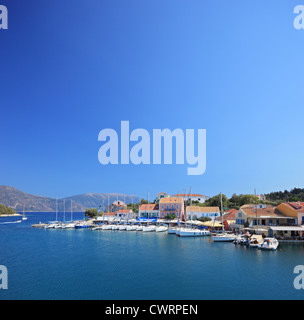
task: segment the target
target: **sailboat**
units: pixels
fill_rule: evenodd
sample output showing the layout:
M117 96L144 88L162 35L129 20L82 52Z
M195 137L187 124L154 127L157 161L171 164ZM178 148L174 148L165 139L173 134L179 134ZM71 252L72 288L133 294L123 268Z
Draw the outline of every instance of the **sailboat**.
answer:
M75 223L73 223L73 217L72 219L73 214L72 201L71 199L71 221L68 223L63 225L62 228L65 229L70 229L75 228Z
M23 209L22 220L24 221L28 219L25 215L24 208Z
M58 224L59 225L57 218L58 220L58 200L56 197L56 221L53 221L49 223L44 226L45 229L58 228Z
M222 196L222 192L221 195L221 207L222 225L222 233L216 235L211 237L212 241L217 242L233 242L236 238L237 236L235 234L231 233L225 233L224 231L223 214Z

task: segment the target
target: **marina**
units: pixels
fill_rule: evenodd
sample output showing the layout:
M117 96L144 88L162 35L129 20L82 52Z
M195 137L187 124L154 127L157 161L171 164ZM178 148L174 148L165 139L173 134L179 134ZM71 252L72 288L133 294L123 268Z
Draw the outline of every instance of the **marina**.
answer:
M261 250L253 249L249 246L225 242L210 242L211 236L187 237L179 237L168 232L149 232L105 229L93 230L101 225L96 225L91 228L69 229L57 229L33 228L32 226L46 223L55 220L55 213L27 213L28 220L15 224L0 224L0 241L5 242L6 246L2 248L0 255L9 271L9 290L1 292L0 299L123 299L127 297L131 299L183 299L302 299L301 291L293 289L294 266L302 263L304 248L303 244L292 244L280 243L279 250ZM84 213L75 213L74 221L84 221ZM18 217L5 218L4 222L14 222ZM262 272L266 268L272 272Z

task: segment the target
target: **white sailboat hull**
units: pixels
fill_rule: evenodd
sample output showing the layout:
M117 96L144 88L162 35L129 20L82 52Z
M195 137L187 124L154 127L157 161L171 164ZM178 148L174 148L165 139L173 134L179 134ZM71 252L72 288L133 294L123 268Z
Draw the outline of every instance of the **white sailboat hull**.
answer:
M232 242L236 239L236 235L225 234L223 235L212 236L212 240L215 242Z
M142 231L145 232L152 232L156 231L156 226L144 226Z
M157 227L155 231L158 232L164 232L168 231L168 227L164 226L161 226Z
M196 229L186 228L181 228L177 234L177 236L182 237L194 237L205 236L210 235L210 232L208 231Z

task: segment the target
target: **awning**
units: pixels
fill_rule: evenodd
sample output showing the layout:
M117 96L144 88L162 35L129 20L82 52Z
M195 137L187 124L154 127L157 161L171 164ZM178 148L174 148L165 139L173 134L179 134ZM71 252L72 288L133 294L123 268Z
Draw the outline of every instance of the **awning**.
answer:
M304 227L300 226L274 226L270 227L271 230L276 231L303 231L304 233Z

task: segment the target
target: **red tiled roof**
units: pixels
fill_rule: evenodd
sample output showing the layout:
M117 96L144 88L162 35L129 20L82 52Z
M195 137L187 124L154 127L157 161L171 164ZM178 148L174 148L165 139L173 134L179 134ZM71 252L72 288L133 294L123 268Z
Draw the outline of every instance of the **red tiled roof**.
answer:
M225 214L223 215L223 219L226 220L234 220L237 212L239 211L237 210L232 208L232 209L227 210Z
M182 198L180 197L170 197L168 198L161 198L160 201L161 204L166 203L166 204L171 203L180 203L182 202Z
M104 215L107 216L112 216L117 214L114 212L105 212Z
M129 209L122 209L117 212L118 213L130 213L131 210Z
M152 211L153 210L158 210L158 205L156 204L142 204L139 209L139 210L143 211L144 210Z
M285 203L283 204L293 209L294 210L296 210L298 212L304 212L304 202L287 202L289 203Z

